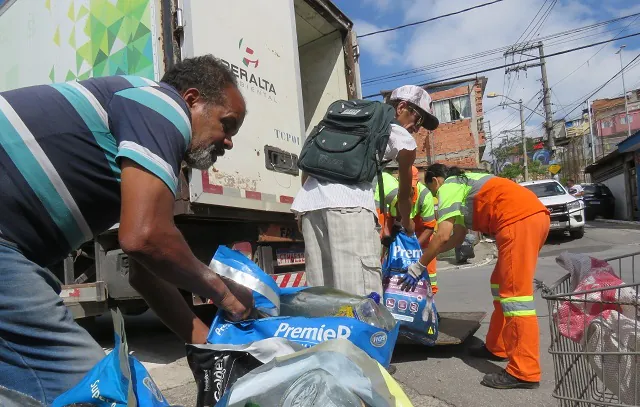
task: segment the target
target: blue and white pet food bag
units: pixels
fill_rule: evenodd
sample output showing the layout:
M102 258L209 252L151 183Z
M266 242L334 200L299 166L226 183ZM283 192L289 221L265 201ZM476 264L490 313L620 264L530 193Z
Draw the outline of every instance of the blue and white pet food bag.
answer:
M367 324L354 318L333 316L312 318L306 317L277 316L237 322L226 321L223 312L219 312L212 323L207 342L214 344L241 345L273 337L283 338L307 347L332 339L345 338L363 350L383 366L389 365L398 334L398 325L390 331ZM218 273L252 289L256 300L256 308L274 310L279 309L279 295L305 289L304 288L280 289L269 275L265 273L245 256L221 245L211 263L211 267Z
M438 316L429 278L426 271L418 283L414 291L402 291L401 286L401 281L409 266L419 260L422 255L422 251L415 235L411 237L401 232L391 244L388 254L383 266L384 304L398 322L400 326L400 336L425 345L433 346L437 340L438 332Z

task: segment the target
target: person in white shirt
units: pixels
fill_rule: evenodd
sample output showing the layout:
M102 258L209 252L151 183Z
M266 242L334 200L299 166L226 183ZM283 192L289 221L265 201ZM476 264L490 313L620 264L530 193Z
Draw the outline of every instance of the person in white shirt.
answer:
M570 178L567 182L568 189L570 194L575 197L577 198L581 198L584 194L584 190L580 184L576 184L574 180Z
M305 256L307 283L311 286L329 286L357 295L365 296L374 291L382 295L381 248L374 198L375 180L371 183L349 185L319 180L303 173L302 179L303 185L292 205L292 211L299 217L305 244ZM407 234L414 234L414 226L410 216L411 208L412 167L415 161L417 144L412 136L421 126L432 131L439 125L438 119L432 114L432 101L427 92L418 86L406 85L393 91L387 103L395 107L397 124L392 124L390 136L383 160L396 160L399 168L399 182L397 208Z

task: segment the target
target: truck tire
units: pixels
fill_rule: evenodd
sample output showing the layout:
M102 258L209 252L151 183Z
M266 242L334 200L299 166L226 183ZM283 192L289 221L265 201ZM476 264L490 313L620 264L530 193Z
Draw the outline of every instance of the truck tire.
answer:
M570 236L574 239L580 239L584 236L585 232L584 227L581 227L581 228L573 230L570 231Z

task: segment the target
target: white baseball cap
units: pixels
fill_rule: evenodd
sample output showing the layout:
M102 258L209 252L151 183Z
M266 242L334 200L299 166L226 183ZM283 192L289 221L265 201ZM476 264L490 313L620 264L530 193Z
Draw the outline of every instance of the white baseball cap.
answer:
M423 115L423 121L422 126L428 130L435 130L439 124L439 120L432 114L432 100L429 94L421 87L413 85L405 85L395 89L391 94L390 100L399 100L409 102L411 103L421 110Z

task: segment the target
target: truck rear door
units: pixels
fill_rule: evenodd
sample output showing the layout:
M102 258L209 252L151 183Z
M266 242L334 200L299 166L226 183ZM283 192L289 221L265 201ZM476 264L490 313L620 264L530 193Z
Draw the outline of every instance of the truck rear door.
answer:
M294 1L276 1L246 0L239 2L213 2L209 0L193 0L185 3L184 17L185 21L182 58L212 53L231 69L246 100L248 113L240 132L235 136L233 151L219 159L215 166L207 171L193 171L189 186L191 202L288 213L300 183L297 160L305 135L304 117L294 7Z

